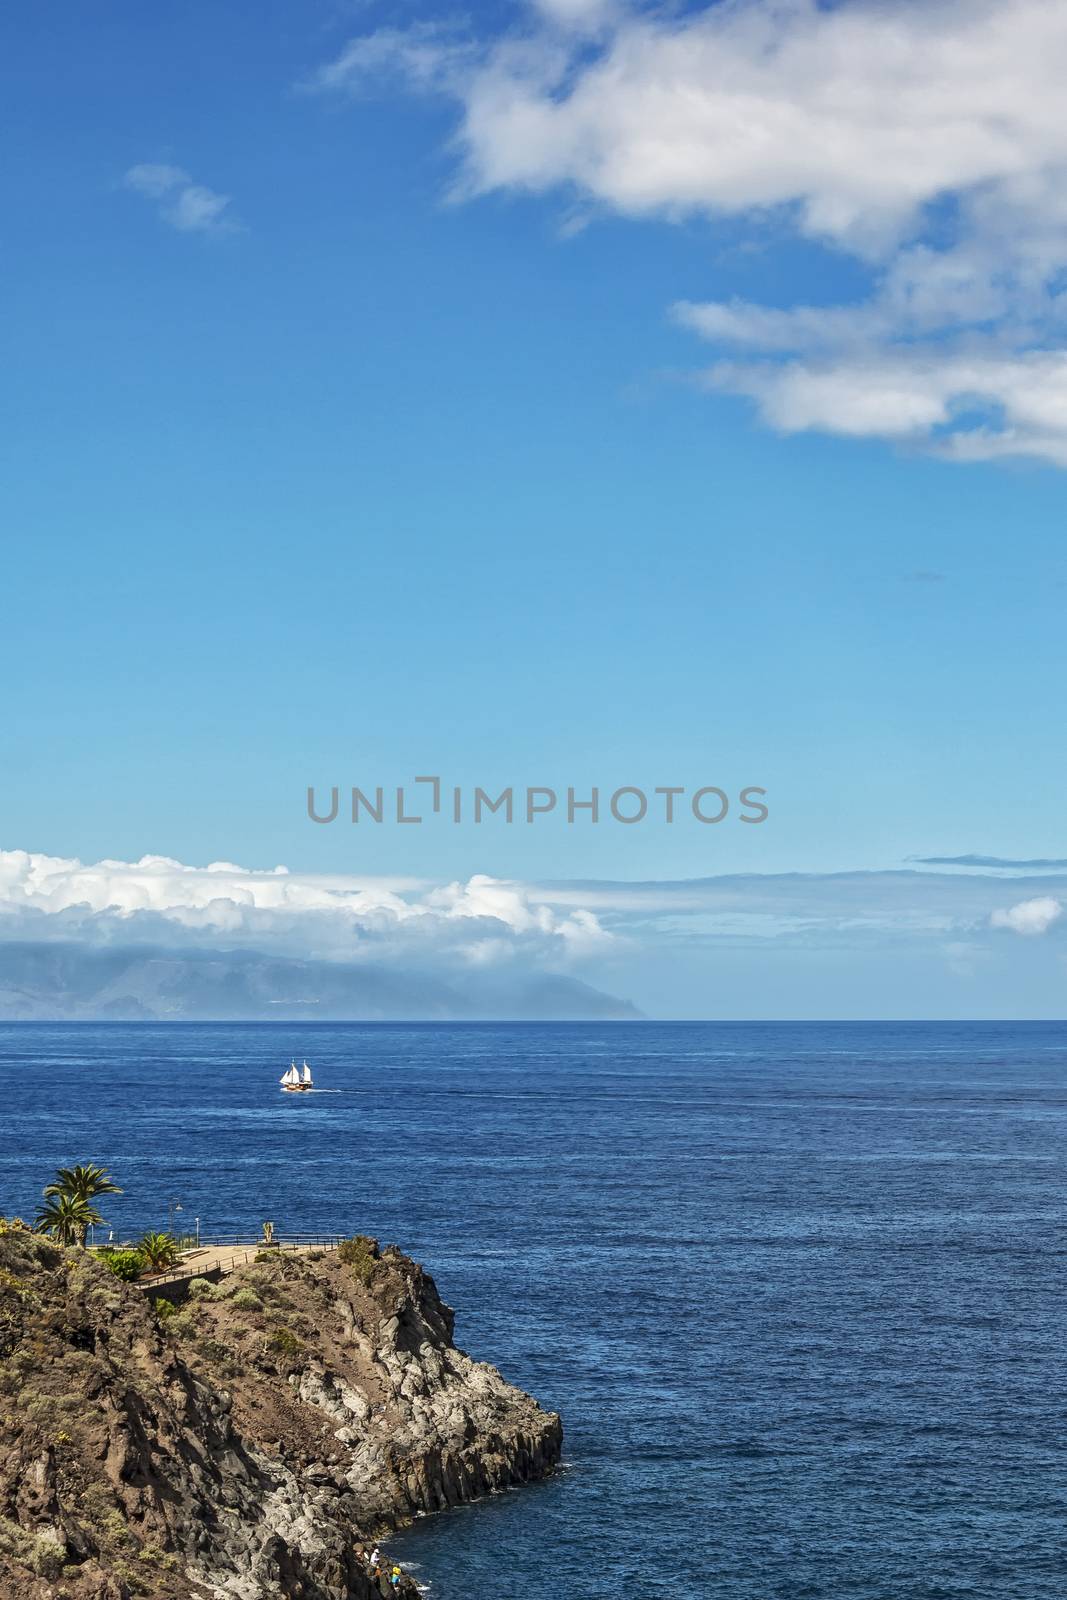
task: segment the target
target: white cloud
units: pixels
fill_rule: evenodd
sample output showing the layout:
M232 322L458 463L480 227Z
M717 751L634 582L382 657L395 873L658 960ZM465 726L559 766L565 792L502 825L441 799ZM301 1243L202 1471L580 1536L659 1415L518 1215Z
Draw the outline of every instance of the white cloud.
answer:
M19 938L42 929L110 940L198 938L217 944L278 945L302 954L349 959L393 953L465 963L529 958L534 964L556 966L603 951L612 941L594 915L580 908L559 911L531 901L525 886L476 874L466 882L432 888L414 881L305 874L279 867L258 871L223 862L195 868L164 856L147 856L134 863L106 859L93 864L16 850L0 852L0 931Z
M216 950L252 950L331 962L385 963L399 970L572 972L633 961L640 949L774 945L829 949L865 943L887 948L988 935L1004 888L1001 878L916 871L723 875L693 882L536 885L478 874L454 883L250 869L224 861L197 868L165 856L91 862L16 851L0 851L0 952L3 940L66 940L122 948L139 945ZM1045 894L1029 879L1019 894Z
M189 175L179 167L163 164L143 163L130 168L124 176L125 186L150 198L158 199L177 188L191 182Z
M228 198L202 186L190 184L180 191L171 205L163 209L163 215L173 226L181 231L208 231L224 225L224 213L229 204Z
M369 88L380 90L385 80L399 76L416 90L437 90L451 87L460 92L468 70L478 58L478 52L470 43L457 40L452 32L432 23L417 23L406 29L388 27L351 40L334 60L321 67L303 85L304 89L358 94Z
M585 0L550 0L537 8L554 21L604 14L612 20L600 51L574 58L549 37L510 37L484 43L463 87L466 114L461 138L472 181L481 189L506 186L542 189L569 182L616 210L634 214L745 213L756 207L797 206L804 231L873 250L907 228L924 205L948 193L982 191L982 204L990 204L989 185L999 185L1004 200L1023 198L1026 180L1067 159L1067 128L1060 114L1062 52L1067 44L1067 13L1049 0L957 0L889 7L860 0L827 10L810 0L729 0L680 15L592 6ZM324 87L350 81L353 69L414 62L424 78L432 64L419 48L429 32L423 24L414 32L386 29L357 40L319 78Z
M143 163L132 167L124 174L123 183L126 188L156 202L158 213L166 222L178 230L188 232L233 232L240 226L229 212L230 197L194 182L188 173L180 167L164 164Z
M769 363L718 362L704 377L709 386L754 397L766 422L784 432L822 430L858 437L878 437L923 443L933 451L958 460L992 459L1021 454L1036 455L1067 466L1067 351L1031 351L1019 355L888 349L863 356L860 352L843 353L834 359L806 359Z
M622 11L622 5L614 0L532 0L535 10L552 23L560 27L582 31L598 28Z
M1019 903L1007 909L998 909L993 912L990 919L991 926L1010 930L1018 934L1031 937L1043 935L1063 915L1063 906L1059 900L1051 897L1037 897Z
M654 933L656 941L698 940L716 944L750 941L825 949L851 948L861 941L879 947L952 947L957 943L971 948L996 947L991 932L1002 928L1021 933L1046 932L1064 909L1054 877L1045 872L1014 879L1013 892L1026 897L1008 911L1003 906L1005 883L994 871L970 871L908 870L723 874L704 879L670 882L530 885L526 891L533 903L544 902L560 912L577 904L603 918L611 930L623 929L636 941Z
M754 398L764 420L777 428L907 440L963 461L1021 454L1067 465L1067 292L1067 122L1062 113L1062 63L1067 57L1067 9L1053 0L851 0L828 8L812 0L721 0L700 10L602 4L594 0L535 0L523 29L480 41L447 40L429 30L383 30L354 42L317 77L319 88L363 88L389 66L417 90L446 93L460 104L458 192L563 190L590 207L633 217L742 219L761 236L789 230L859 259L871 280L871 293L856 304L760 306L737 300L680 304L676 317L719 348L748 351L749 359L714 362L707 384Z

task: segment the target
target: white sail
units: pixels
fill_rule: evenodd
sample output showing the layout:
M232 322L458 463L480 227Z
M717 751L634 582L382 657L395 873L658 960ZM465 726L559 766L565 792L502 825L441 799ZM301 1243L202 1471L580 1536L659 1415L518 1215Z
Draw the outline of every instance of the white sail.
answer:
M279 1081L284 1085L291 1085L299 1082L299 1074L294 1061Z
M311 1070L305 1059L303 1066L303 1083L310 1086L313 1082Z

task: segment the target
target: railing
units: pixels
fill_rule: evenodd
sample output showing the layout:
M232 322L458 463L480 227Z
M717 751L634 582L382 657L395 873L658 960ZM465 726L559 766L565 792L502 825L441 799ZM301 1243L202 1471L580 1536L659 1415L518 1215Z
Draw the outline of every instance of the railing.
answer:
M221 1235L200 1235L199 1247L222 1246L257 1245L268 1248L282 1243L304 1245L337 1246L347 1235L339 1234L325 1234L282 1232L275 1232L270 1241L265 1240L261 1233L250 1232Z
M208 1247L230 1247L243 1245L270 1248L271 1244L319 1245L325 1247L337 1246L349 1235L342 1234L275 1232L271 1241L265 1241L261 1232L248 1231L241 1233L219 1234L201 1234L198 1239L192 1235L182 1235L176 1240L183 1252ZM140 1238L109 1240L106 1245L97 1242L91 1247L98 1251L104 1249L111 1250L134 1249L139 1248Z
M293 1252L313 1248L334 1249L343 1241L344 1235L288 1235L275 1235L269 1242L256 1235L232 1235L201 1238L199 1249L195 1247L193 1253L198 1254L221 1248L228 1252L239 1249L243 1243L246 1247L242 1253L199 1262L193 1267L183 1261L165 1272L136 1280L137 1286L146 1291L153 1291L164 1285L183 1282L218 1271L225 1275L248 1263L264 1252Z

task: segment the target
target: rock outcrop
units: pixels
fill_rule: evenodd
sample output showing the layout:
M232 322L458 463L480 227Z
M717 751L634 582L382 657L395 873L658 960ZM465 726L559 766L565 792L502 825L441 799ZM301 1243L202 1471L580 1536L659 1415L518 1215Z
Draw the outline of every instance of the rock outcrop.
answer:
M216 1287L199 1283L176 1315L159 1316L141 1289L122 1284L86 1252L58 1250L20 1229L0 1235L0 1595L9 1600L266 1600L369 1600L384 1593L414 1600L415 1584L370 1572L364 1554L377 1534L421 1512L436 1511L548 1473L560 1459L560 1419L453 1346L453 1316L422 1269L393 1248L381 1253L369 1239L311 1257L266 1253Z

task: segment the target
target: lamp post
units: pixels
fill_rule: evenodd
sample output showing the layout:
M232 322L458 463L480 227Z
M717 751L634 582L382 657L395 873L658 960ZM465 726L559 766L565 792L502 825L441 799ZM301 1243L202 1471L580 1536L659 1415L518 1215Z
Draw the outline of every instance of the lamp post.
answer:
M200 1245L200 1219L198 1215L195 1219L196 1247L199 1250Z

